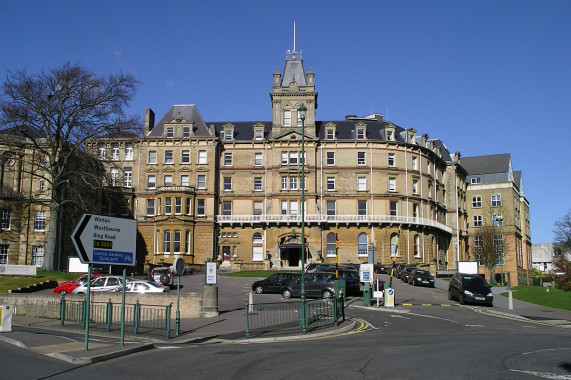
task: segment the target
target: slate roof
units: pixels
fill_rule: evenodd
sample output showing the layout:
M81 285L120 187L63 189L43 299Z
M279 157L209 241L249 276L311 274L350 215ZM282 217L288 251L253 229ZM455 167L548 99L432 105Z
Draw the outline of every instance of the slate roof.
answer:
M482 174L505 173L509 172L510 162L510 154L508 153L501 154L470 157L462 157L460 161L461 166L463 166L470 175Z
M188 105L173 105L167 112L154 126L147 136L150 137L161 137L164 133L164 123L170 123L174 118L180 117L189 122L194 124L194 136L213 136L205 123L197 108L193 103Z
M303 61L300 59L286 59L285 65L282 78L281 85L283 87L289 87L290 83L294 81L301 87L307 85L306 81L305 72L303 66Z

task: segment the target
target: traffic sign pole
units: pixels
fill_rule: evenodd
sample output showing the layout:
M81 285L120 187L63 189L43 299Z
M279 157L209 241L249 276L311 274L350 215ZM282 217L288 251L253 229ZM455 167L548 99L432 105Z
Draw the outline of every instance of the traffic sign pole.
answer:
M87 351L88 349L89 334L90 308L90 285L91 281L92 265L88 264L87 288L86 299L86 312L85 331L84 350Z

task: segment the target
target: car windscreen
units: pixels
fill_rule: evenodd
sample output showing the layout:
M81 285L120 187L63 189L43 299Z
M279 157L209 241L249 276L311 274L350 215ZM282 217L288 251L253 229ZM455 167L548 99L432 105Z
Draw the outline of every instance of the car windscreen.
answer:
M462 282L465 284L472 284L476 285L487 286L488 285L484 278L480 276L463 276L462 278Z
M428 276L431 274L427 271L421 270L417 270L416 273L416 275L423 276Z

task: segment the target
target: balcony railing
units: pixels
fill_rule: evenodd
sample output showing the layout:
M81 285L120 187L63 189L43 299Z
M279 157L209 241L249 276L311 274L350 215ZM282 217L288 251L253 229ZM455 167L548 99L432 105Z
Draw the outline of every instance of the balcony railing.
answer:
M446 225L430 219L406 216L376 215L336 215L314 214L305 214L305 222L309 223L368 224L403 224L425 226L437 228L451 234L453 229ZM270 223L286 224L295 223L301 223L301 215L263 214L261 215L219 215L216 220L219 224Z

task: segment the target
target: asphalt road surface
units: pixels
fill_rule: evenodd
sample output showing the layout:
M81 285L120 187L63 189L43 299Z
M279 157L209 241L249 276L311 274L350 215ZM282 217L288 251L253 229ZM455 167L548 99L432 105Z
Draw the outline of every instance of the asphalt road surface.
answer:
M383 378L396 379L571 379L571 329L520 320L491 313L495 308L475 306L460 306L447 298L447 293L443 286L435 288L419 288L395 280L396 304L411 303L405 311L363 306L361 298L349 298L346 315L356 321L358 328L354 331L333 336L300 341L258 344L208 344L164 345L155 349L87 366L77 367L33 353L0 343L2 366L0 378L37 379L107 379L139 379L143 378L176 379L182 378L203 379L284 379L298 378L377 379ZM243 307L252 283L255 279L236 278L220 276L218 285L221 311ZM203 285L202 273L181 277L182 291L198 291ZM254 295L254 302L275 302L282 299L280 295Z

